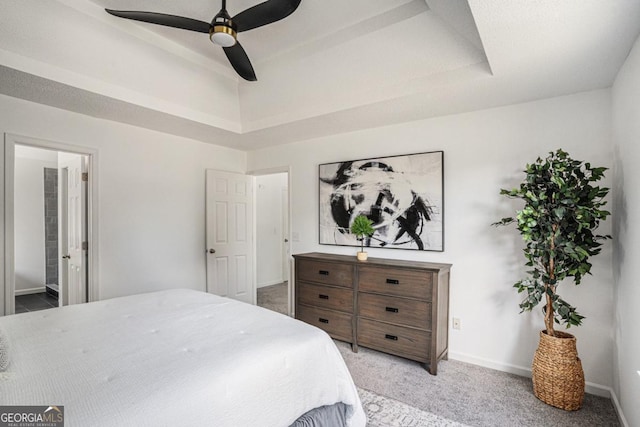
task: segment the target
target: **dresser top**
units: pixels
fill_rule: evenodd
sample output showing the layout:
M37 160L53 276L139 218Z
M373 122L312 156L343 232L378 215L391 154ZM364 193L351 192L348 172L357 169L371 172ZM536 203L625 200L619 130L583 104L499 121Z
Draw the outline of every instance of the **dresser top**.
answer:
M322 261L336 261L362 265L393 267L399 267L425 269L442 271L443 270L449 270L453 264L413 261L379 258L370 257L365 261L358 261L355 255L344 255L314 252L313 252L311 253L293 254L294 259L306 259Z

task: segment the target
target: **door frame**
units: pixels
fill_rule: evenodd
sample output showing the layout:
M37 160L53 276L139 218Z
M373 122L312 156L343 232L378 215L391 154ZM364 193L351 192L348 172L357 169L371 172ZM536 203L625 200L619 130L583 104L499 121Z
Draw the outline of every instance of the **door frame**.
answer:
M0 200L4 200L4 207L0 211L0 219L3 223L0 234L4 242L0 250L1 259L0 272L4 280L0 287L0 316L11 314L15 313L15 234L14 211L15 173L15 145L24 145L44 149L73 153L87 156L88 160L89 185L87 187L87 237L89 244L87 280L87 302L99 300L98 274L99 270L98 241L98 149L96 149L8 133L4 133L4 147L0 155L0 161L4 166L4 172L0 180Z
M288 165L270 168L248 171L246 174L254 177L282 173L287 173L288 212L289 222L286 232L289 241L285 243L288 247L289 258L287 261L289 265L288 296L288 316L294 317L294 292L292 284L294 276L293 273L293 265L291 256L292 214L292 168ZM254 213L253 230L254 236L257 236L257 224L256 217L257 199L256 201L257 190L254 193ZM253 245L254 257L254 271L257 271L257 239L254 239ZM254 274L254 293L255 291L254 299L257 303L257 274Z
M281 206L283 207L282 224L282 235L283 249L282 254L283 258L283 262L281 266L283 277L289 281L290 269L289 256L290 258L290 247L288 244L290 240L289 227L290 220L289 215L289 189L287 184L287 189L282 189L281 194Z

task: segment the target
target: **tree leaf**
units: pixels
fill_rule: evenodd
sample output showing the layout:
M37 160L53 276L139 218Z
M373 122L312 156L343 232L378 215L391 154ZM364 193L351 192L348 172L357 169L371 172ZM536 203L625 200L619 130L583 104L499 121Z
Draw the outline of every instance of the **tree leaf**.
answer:
M566 279L572 279L577 286L584 275L592 273L589 258L600 253L603 241L612 238L608 235L598 235L594 233L602 221L607 219L612 213L604 209L610 189L595 184L603 178L607 168L599 167L571 158L567 152L559 148L544 159L538 158L524 169L525 176L518 186L512 190L500 190L501 195L522 200L523 208L516 211L515 217L507 217L491 225L506 225L515 223L525 243L523 251L528 278L516 283L514 287L527 294L520 303L521 311L529 311L547 297L552 298L553 322L564 324L568 327L580 325L584 317L577 313L576 309L560 298L556 292L558 285Z

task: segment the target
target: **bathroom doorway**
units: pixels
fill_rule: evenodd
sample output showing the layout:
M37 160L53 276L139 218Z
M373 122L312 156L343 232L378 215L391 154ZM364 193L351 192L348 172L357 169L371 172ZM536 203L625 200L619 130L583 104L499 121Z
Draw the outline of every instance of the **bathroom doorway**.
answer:
M87 301L86 279L87 263L86 250L82 249L87 233L87 186L85 181L88 159L85 155L70 153L24 145L15 144L14 180L15 296L15 313L40 310Z
M55 293L45 300L46 304L36 300L33 304L43 309L48 307L99 300L98 271L99 258L98 251L98 213L96 208L98 199L98 153L97 149L5 133L4 138L4 150L0 150L0 163L4 165L0 195L4 202L4 209L0 211L3 226L0 230L6 244L0 248L0 272L4 280L0 281L0 315L9 315L15 312L16 294L32 295L36 294L40 297L47 293L49 281L57 281L47 276L47 258L51 259L51 250L46 254L44 242L40 247L30 246L21 250L19 241L26 237L33 239L34 231L38 230L39 241L45 241L44 167L40 168L37 188L41 188L42 196L33 212L40 211L41 221L33 227L20 225L22 213L16 211L16 204L22 203L21 198L29 193L16 187L16 178L20 181L16 167L16 149L20 152L22 147L44 150L32 154L49 163L46 167L57 168L58 200L58 235L57 272L58 296L56 301ZM38 273L20 266L25 264L38 266ZM21 282L22 289L17 289L16 281ZM57 159L54 164L51 152L55 153ZM67 189L67 193L62 196L61 189Z

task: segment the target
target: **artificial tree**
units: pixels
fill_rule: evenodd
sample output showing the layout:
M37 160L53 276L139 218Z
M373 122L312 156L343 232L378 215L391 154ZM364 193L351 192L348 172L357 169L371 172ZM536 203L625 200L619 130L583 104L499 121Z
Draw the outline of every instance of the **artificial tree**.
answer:
M501 189L500 194L525 201L524 207L516 212L516 216L504 218L493 225L505 225L515 222L526 244L524 251L527 266L531 268L527 273L529 277L519 281L513 286L527 295L520 304L521 312L530 311L545 299L543 310L546 333L555 337L554 323L563 324L567 327L580 325L583 318L576 309L558 295L557 288L560 282L567 278L573 278L576 285L580 284L583 276L590 273L592 265L588 258L601 252L602 241L611 237L594 233L601 222L611 214L603 209L609 189L595 184L604 177L605 167L593 167L588 163L572 159L567 152L559 149L544 159L539 158L533 163L526 166L524 179L517 188L510 190Z
M375 230L373 227L372 221L364 215L359 215L353 219L350 229L351 233L355 235L357 239L361 241L361 251L360 253L364 254L364 245L365 237L369 237L374 234Z

